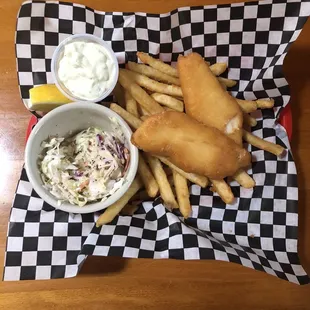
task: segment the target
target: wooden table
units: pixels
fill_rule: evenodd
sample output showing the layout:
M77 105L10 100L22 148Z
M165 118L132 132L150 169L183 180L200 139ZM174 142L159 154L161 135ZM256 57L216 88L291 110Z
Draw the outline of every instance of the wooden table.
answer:
M77 309L148 309L167 308L182 309L190 308L197 309L310 309L310 286L298 286L265 274L230 263L210 261L194 261L154 260L89 257L77 278L41 281L0 282L0 309L67 309L71 306ZM14 46L15 21L21 0L0 0L1 41L0 74L0 258L1 271L3 266L7 225L11 205L16 185L23 163L25 140L25 132L30 116L21 102L17 85ZM310 209L307 205L310 201L310 164L308 160L310 156L310 103L310 75L309 65L310 43L310 21L308 21L302 33L291 49L285 61L285 72L291 86L294 130L293 135L293 151L299 173L300 202L299 207L299 251L302 263L310 274ZM111 1L93 0L77 1L79 3L87 3L88 6L105 11L134 11L165 12L181 6L224 3L230 0L127 0Z

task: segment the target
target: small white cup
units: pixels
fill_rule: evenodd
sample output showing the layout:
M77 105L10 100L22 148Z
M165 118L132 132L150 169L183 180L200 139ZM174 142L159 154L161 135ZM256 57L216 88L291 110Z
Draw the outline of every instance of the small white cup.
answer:
M37 194L45 201L55 208L68 212L77 213L89 213L101 210L106 208L121 198L128 189L135 177L137 170L139 157L137 148L130 142L132 131L125 121L117 114L110 109L97 104L93 104L90 102L75 102L61 106L53 110L43 117L34 128L31 133L26 146L25 155L25 166L29 180ZM112 126L111 117L117 121L124 135L130 151L130 161L128 169L124 177L124 183L118 190L105 200L87 204L81 207L65 202L58 206L58 199L51 194L43 185L38 165L38 158L43 150L41 145L43 141L47 140L49 136L67 137L71 133L76 133L89 127L98 127L106 131L112 131Z
M58 68L59 62L62 57L64 50L65 45L72 42L76 41L81 42L90 42L99 44L104 47L104 48L111 57L115 66L115 75L110 87L103 92L99 97L91 100L95 102L99 102L109 96L114 89L118 79L119 72L119 68L117 59L112 49L106 42L99 38L93 35L89 34L76 34L69 37L62 41L55 50L52 57L51 66L51 70L54 80L57 87L65 96L73 101L88 101L87 99L77 96L71 93L60 80L58 74Z

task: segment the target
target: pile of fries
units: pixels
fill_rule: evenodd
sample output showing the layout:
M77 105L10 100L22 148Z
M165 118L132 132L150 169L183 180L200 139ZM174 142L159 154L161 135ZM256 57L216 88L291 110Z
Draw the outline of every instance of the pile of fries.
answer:
M118 104L112 103L110 108L124 119L134 131L139 128L143 121L151 115L168 110L184 112L183 96L178 75L177 69L142 52L136 53L142 64L128 62L125 69L120 69L118 84L114 92ZM170 210L178 208L185 219L189 217L191 213L190 195L188 184L190 182L206 188L210 183L207 177L185 172L177 167L166 158L153 156L140 150L138 173L133 183L123 197L104 211L97 221L97 227L111 222L119 213L126 215L133 215L142 201L153 200L160 195L165 206ZM252 101L236 99L244 114L244 122L246 126L255 126L258 122L248 114L258 109L272 108L275 102L269 99ZM254 146L279 156L285 150L281 146L268 142L253 135L244 128L243 133L243 139ZM227 70L227 65L223 63L216 63L212 65L208 64L212 72L216 76L224 89L235 86L237 82L219 76ZM229 185L223 180L212 180L212 190L217 192L227 204L234 198ZM235 180L244 187L251 188L255 186L254 180L244 172L234 175Z

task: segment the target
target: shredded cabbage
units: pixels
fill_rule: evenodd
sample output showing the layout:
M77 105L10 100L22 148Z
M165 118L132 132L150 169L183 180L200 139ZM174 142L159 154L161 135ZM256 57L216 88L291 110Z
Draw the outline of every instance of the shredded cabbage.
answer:
M113 134L94 127L84 130L70 138L51 137L46 141L42 143L44 153L39 160L39 167L44 185L58 200L59 204L66 201L81 207L90 202L106 199L120 188L124 181L124 176L128 168L130 159L129 149L125 147L123 134L117 131Z

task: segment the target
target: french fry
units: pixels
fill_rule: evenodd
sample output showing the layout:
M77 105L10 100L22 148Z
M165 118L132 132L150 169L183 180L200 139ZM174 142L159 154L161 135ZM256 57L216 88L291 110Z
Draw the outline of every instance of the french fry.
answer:
M221 77L218 77L218 80L222 83L223 83L229 88L234 86L238 83L236 81L229 79Z
M245 113L250 113L258 109L258 108L262 109L266 109L271 108L274 106L274 100L272 99L261 99L254 101L248 100L236 99L238 104Z
M218 76L225 72L227 69L227 64L225 63L216 63L212 65L211 64L210 69L214 75Z
M177 199L179 205L180 211L184 218L187 219L189 216L191 212L191 206L189 198L190 196L187 181L184 177L174 170L173 171L173 177L174 183Z
M171 76L149 66L132 62L128 62L127 66L129 70L142 74L146 76L155 80L169 84L180 85L180 82L178 78Z
M142 190L140 191L133 196L130 200L130 203L131 201L133 205L133 202L138 201L142 201L151 200L154 198L150 198L147 192L145 191L147 190Z
M255 101L245 100L240 99L236 99L236 100L238 104L242 110L242 111L246 113L250 113L256 111L257 109L257 105Z
M221 85L222 88L224 88L222 89L226 91L227 89L226 83L225 85L223 82L219 81Z
M110 109L117 113L119 115L134 129L136 129L140 127L142 123L142 120L141 120L130 113L118 105L114 103L113 102L110 106Z
M153 198L157 196L159 189L158 185L148 166L143 157L141 154L142 153L139 153L139 157L138 170L139 175L144 185L149 196Z
M132 80L131 75L127 74L128 70L120 69L119 76L119 81L122 86L127 90L138 103L146 109L147 109L149 113L154 114L159 113L164 111L162 107L152 98L138 85Z
M234 196L229 185L223 180L211 180L212 183L215 190L219 195L223 201L227 204L231 204L234 200Z
M120 214L126 216L131 216L138 210L139 206L134 204L128 204L121 210Z
M274 100L272 99L258 99L260 100L256 100L257 107L261 109L266 109L275 107L274 106Z
M113 91L113 96L114 94L115 98L119 105L125 108L126 105L125 100L125 93L123 88L118 81Z
M135 204L136 202L143 201L152 200L155 198L151 198L148 194L146 190L142 190L137 193L131 198L129 202L131 204ZM165 168L167 167L163 167L164 170L167 176L168 181L171 187L173 188L174 186L174 182L172 172L170 168L169 173ZM157 194L156 198L158 196Z
M179 208L179 207L175 199L173 192L169 183L167 177L160 161L156 158L146 153L145 153L148 162L159 187L160 194L167 208L171 210L172 209Z
M250 126L251 127L253 127L257 125L257 120L248 114L246 113L244 113L243 116L244 123Z
M142 186L143 186L141 180L137 177L136 177L125 194L117 201L110 206L105 210L103 214L101 214L96 223L96 227L99 227L103 225L111 222L120 212L126 205L133 195L135 195Z
M247 174L247 172L241 169L235 173L233 177L242 187L247 188L253 188L255 185L255 181L252 177Z
M137 117L139 117L138 106L137 102L136 101L126 89L125 94L125 96L126 110L133 115Z
M150 113L144 108L140 105L138 107L139 112L141 116L150 116Z
M173 96L181 97L183 96L181 87L176 85L172 85L166 84L153 80L146 76L132 71L127 70L127 72L136 83L140 86L153 92L156 92L166 94ZM120 69L122 70L126 70L127 69Z
M175 98L168 95L163 94L159 93L154 93L150 96L154 99L159 103L165 106L177 111L182 112L184 111L184 106L183 102Z
M142 89L145 91L146 91L148 95L152 95L154 92L149 90L145 88Z
M156 59L145 53L141 52L137 52L137 56L143 63L147 64L156 69L166 74L174 77L178 77L178 74L177 69L165 63L158 59Z
M144 121L150 117L149 115L144 115L139 118L143 121Z
M269 152L277 156L281 156L285 149L281 146L277 144L266 141L260 138L253 135L245 130L243 130L243 137L245 141L254 146L261 149Z
M188 173L179 168L169 161L167 158L163 157L156 157L160 159L161 163L162 162L171 168L171 169L176 171L184 177L193 183L194 183L202 187L206 187L208 185L208 181L207 177L194 174L195 173Z

